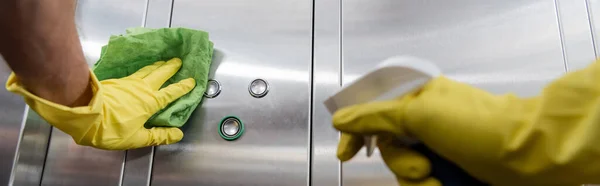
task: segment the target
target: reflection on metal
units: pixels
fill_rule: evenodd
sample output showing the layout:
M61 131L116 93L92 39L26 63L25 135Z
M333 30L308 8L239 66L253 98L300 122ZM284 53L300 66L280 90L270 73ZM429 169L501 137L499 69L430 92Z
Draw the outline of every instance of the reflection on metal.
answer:
M208 80L207 84L207 88L204 94L205 97L209 98L213 98L219 95L221 91L221 86L219 82L215 80Z
M243 122L238 118L234 116L229 116L224 118L223 118L219 125L219 135L224 139L230 141L238 139L243 133L245 129L244 126Z
M207 31L215 45L215 51L213 57L211 78L218 80L221 85L226 87L216 99L205 99L183 127L185 137L180 143L156 147L152 176L152 185L217 185L222 186L245 185L259 185L296 186L308 184L309 135L308 131L309 119L310 72L312 37L312 1L298 0L284 1L274 0L258 1L250 3L245 0L176 0L173 8L172 27L183 27ZM234 141L226 141L217 133L224 112L242 118L246 128L242 137ZM257 77L265 78L271 86L277 84L277 89L272 88L267 96L256 99L248 95L248 85Z
M261 79L256 79L252 81L248 87L249 94L256 98L261 98L265 96L269 91L269 85L265 80Z

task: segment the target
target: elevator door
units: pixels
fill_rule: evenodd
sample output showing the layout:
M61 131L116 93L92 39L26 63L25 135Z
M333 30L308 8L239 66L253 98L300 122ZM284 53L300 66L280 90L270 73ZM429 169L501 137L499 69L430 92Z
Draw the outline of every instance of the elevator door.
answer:
M468 0L452 1L437 0L407 1L386 0L378 1L354 0L344 0L342 7L342 26L343 84L347 84L387 57L404 54L425 58L437 64L447 76L458 81L465 82L495 93L514 92L522 96L536 95L548 81L563 74L565 70L555 4L553 0L525 0L491 1ZM355 159L342 165L344 186L365 185L397 185L395 178L385 166L378 153L368 160L362 151Z
M214 44L214 51L210 77L220 83L221 91L215 98L204 98L202 105L194 113L183 129L185 136L180 143L156 148L152 170L151 185L202 185L211 186L256 185L263 186L308 185L308 143L311 49L311 26L312 2L303 0L282 1L274 0L261 1L227 0L214 1L204 0L179 0L174 2L171 20L171 27L185 27L207 31ZM244 132L238 140L227 141L218 133L220 120L228 116L236 116L244 125ZM249 92L249 84L256 79L262 79L268 83L268 93L260 98L253 97Z

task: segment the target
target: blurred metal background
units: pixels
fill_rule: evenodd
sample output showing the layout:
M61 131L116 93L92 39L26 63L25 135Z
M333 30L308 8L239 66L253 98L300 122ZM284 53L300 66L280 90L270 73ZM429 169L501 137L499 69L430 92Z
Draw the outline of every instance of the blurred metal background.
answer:
M129 27L185 27L208 31L216 47L210 77L220 82L223 91L216 97L204 100L184 128L185 138L179 144L125 151L105 151L76 145L70 137L58 130L54 130L26 107L18 96L0 89L0 184L15 185L229 185L312 185L316 186L397 185L395 179L376 154L370 160L360 155L348 163L340 164L335 156L338 134L331 126L330 117L321 101L389 56L404 54L422 57L437 63L449 77L496 93L515 92L523 97L537 94L545 83L569 71L584 67L598 57L600 30L600 0L516 0L494 1L464 0L454 1L432 0L408 1L384 0L324 0L260 1L226 0L217 1L199 0L154 0L106 1L78 0L77 23L87 62L92 65L99 57L100 48L106 44L110 35L121 34ZM246 132L237 141L227 141L218 136L219 120L230 115L238 116L245 124ZM269 83L270 91L264 98L253 98L248 91L249 82L260 77ZM2 62L0 74L5 81L11 71Z

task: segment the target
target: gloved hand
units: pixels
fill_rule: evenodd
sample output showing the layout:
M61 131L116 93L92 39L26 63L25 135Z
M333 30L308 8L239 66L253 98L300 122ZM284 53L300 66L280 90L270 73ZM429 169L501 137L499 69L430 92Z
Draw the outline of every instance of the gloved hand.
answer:
M164 108L170 103L192 90L196 84L193 78L189 78L160 89L165 82L178 71L182 64L181 60L176 57L166 62L160 61L139 70L130 76L118 79L111 79L100 81L91 73L91 82L94 95L88 106L70 108L65 106L53 103L30 93L20 85L14 73L10 76L6 86L9 91L20 94L25 97L26 103L50 124L71 136L77 144L110 150L120 150L138 148L149 146L175 143L181 140L184 134L177 128L154 128L148 129L144 128L144 123L155 113Z
M600 62L596 62L585 69L570 73L548 85L539 96L531 98L519 98L513 94L501 95L494 95L471 86L440 77L429 82L421 89L394 100L356 105L339 110L333 117L334 127L343 132L338 149L339 160L345 161L353 157L362 145L362 135L376 135L384 139L378 144L385 163L397 176L400 183L410 180L416 185L432 185L422 181L432 179L423 174L428 173L427 163L419 163L406 157L419 157L393 141L402 137L411 137L421 141L436 153L455 163L473 176L492 185L578 185L586 183L600 183L600 100ZM422 175L411 178L407 175L415 173Z

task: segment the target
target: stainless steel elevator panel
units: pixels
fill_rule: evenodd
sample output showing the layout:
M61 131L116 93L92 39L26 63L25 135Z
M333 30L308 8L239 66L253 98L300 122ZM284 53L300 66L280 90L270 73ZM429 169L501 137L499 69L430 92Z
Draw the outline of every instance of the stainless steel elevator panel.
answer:
M345 85L384 59L390 56L405 54L421 57L435 62L449 78L471 84L495 93L514 92L523 96L536 95L548 81L559 76L565 72L561 38L559 32L555 2L551 0L520 0L498 1L463 0L455 1L433 0L409 1L384 0L380 1L355 0L344 0L342 6L342 81ZM395 178L385 166L378 154L369 159L365 158L364 152L360 152L353 160L342 165L342 178L344 186L363 185L397 185Z
M185 27L207 31L215 45L210 76L221 84L222 90L217 97L204 99L201 107L197 109L183 129L185 136L183 140L177 144L157 147L152 172L152 185L189 185L224 186L231 185L286 186L299 186L308 184L308 162L310 87L312 1L300 0L284 1L272 0L262 1L228 0L213 1L205 0L179 0L174 2L171 27ZM245 132L238 140L226 141L218 135L219 123L225 116L237 116L245 125ZM266 80L270 87L268 94L260 99L250 96L248 86L253 80L258 78Z
M42 185L90 185L107 186L120 184L123 164L124 151L108 151L80 146L74 143L71 137L56 129L55 128L52 132L42 179ZM125 1L112 0L108 1L78 0L77 7L76 19L82 45L88 64L92 64L96 62L99 57L101 47L106 44L110 35L125 33L124 32L126 28L131 27L141 26L145 4L145 0Z

